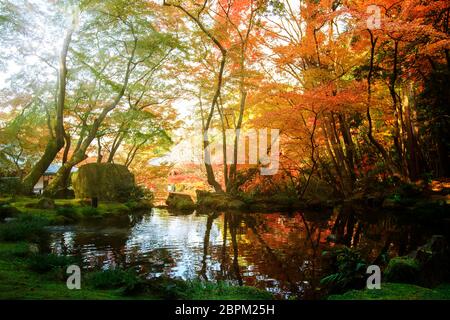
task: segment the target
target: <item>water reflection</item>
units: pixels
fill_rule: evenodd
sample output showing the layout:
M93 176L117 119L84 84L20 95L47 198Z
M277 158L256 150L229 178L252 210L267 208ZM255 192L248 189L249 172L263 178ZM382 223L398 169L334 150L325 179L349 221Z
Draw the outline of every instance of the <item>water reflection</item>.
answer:
M164 275L186 279L201 279L207 281L223 280L239 285L249 285L268 290L282 298L295 297L303 299L318 299L321 295L319 282L329 266L322 256L323 251L340 244L359 248L370 262L376 261L384 254L401 255L417 247L436 230L428 230L422 226L401 223L389 215L371 213L362 215L349 208L338 208L325 212L302 212L290 214L230 213L218 213L178 215L163 209L153 209L150 213L131 216L127 219L102 221L69 227L54 227L52 234L51 250L59 254L81 255L85 268L110 268L116 266L135 268L148 277Z

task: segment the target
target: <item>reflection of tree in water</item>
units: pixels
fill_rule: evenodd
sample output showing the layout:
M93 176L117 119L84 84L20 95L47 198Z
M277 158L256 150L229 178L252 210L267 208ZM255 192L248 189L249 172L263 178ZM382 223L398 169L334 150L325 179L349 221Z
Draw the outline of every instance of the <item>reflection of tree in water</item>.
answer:
M352 207L337 207L333 212L306 212L289 214L258 214L233 212L223 213L211 213L205 216L193 215L177 219L177 224L202 231L191 238L185 234L180 238L183 242L173 246L166 243L145 246L129 244L132 228L142 217L135 217L124 225L113 224L108 227L102 220L102 227L94 226L82 226L70 231L54 234L53 245L54 251L63 254L82 254L88 267L111 265L126 267L140 266L142 274L165 273L169 275L176 273L178 268L196 270L200 278L208 281L221 280L231 281L235 284L255 286L285 297L294 296L304 299L315 299L320 297L320 280L330 269L332 263L322 256L322 252L343 245L359 249L363 257L370 263L381 264L385 256L403 255L423 244L432 231L426 231L423 226L410 223L404 223L390 214L360 213ZM186 250L187 257L181 259L178 251L180 246L193 246ZM151 235L164 238L167 228L163 228L157 233ZM145 230L151 230L153 222L144 220ZM177 231L170 236L178 240Z
M65 232L54 235L53 243L58 244L57 253L65 255L73 255L82 257L85 267L90 268L100 268L105 266L112 267L127 267L133 264L141 253L137 250L126 250L126 244L130 234L132 226L138 223L142 220L142 215L134 215L128 219L122 219L119 221L113 219L108 222L106 226L102 222L102 227L98 228L91 224L82 225L79 230L72 232ZM68 233L71 235L70 239L66 239Z
M274 281L276 287L281 287L282 291L296 293L304 289L305 283L311 276L311 271L315 266L315 261L318 254L316 248L317 242L320 238L320 232L317 233L319 222L315 223L310 226L299 226L289 221L293 218L273 214L269 215L230 213L223 213L223 234L221 247L216 257L220 262L220 268L215 279L237 281L238 284L254 285L262 288ZM206 275L209 238L209 234L213 221L218 215L210 214L207 219L202 264L200 275L203 279L207 279ZM280 233L278 227L284 223L289 226ZM315 240L309 239L311 236L309 228L315 233ZM276 216L276 222L267 218ZM265 279L257 279L257 275ZM304 235L299 237L299 231ZM255 269L254 274L251 268ZM297 219L297 223L302 221Z
M413 225L403 225L388 215L369 219L362 219L368 215L360 215L352 207L340 207L335 210L332 215L314 212L296 213L292 215L274 214L258 214L224 213L222 222L223 234L220 248L209 248L209 234L214 220L220 215L214 214L207 215L202 264L200 274L203 279L207 279L207 258L210 254L215 260L220 261L220 270L209 279L231 280L241 284L271 289L275 293L288 293L303 299L315 299L322 296L320 280L327 272L329 260L322 258L322 252L340 244L360 249L369 262L376 262L384 254L401 254L416 246L417 233L422 232Z
M374 263L381 263L381 256L386 255L395 256L407 254L421 245L433 234L433 230L427 230L427 228L416 223L405 223L394 215L387 213L366 212L360 213L350 206L338 207L336 214L332 230L336 243L359 249L369 262Z
M237 235L239 226L241 222L240 215L228 213L223 213L223 242L221 248L221 252L219 260L220 262L220 270L216 277L219 280L237 280L239 285L243 285L241 273L238 260L239 254ZM208 280L206 272L207 270L207 261L210 239L210 234L214 219L215 219L221 215L218 213L210 213L207 217L202 260L201 264L202 266L199 273L201 278ZM232 264L229 263L230 260L227 254L227 245L228 233L230 236L233 255Z
M209 213L207 216L205 233L203 243L203 252L202 259L201 263L202 267L199 273L201 278L205 279L203 280L208 280L207 273L206 275L207 267L207 262L208 250L209 246L211 229L213 224L214 219L218 218L218 213Z

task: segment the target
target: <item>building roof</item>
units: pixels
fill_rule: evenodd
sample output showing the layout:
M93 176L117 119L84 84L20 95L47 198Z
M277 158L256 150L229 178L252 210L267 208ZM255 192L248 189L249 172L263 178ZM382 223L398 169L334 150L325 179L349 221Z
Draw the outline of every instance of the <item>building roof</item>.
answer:
M44 174L45 175L55 175L60 168L61 168L62 164L56 163L52 163L47 169ZM74 166L71 170L71 172L75 172L79 169L75 167Z

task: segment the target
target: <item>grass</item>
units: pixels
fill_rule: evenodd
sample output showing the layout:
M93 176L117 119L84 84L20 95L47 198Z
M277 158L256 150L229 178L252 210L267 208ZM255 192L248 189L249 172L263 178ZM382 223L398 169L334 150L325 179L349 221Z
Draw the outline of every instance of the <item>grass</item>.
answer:
M47 232L44 227L49 223L46 219L27 214L25 214L18 217L18 219L13 221L9 223L0 224L0 241L23 241L38 242L43 239L47 236Z
M117 288L132 289L139 284L140 278L131 270L126 271L119 269L115 269L113 270L109 270L94 272L88 275L88 280L91 286L97 289L112 289Z
M31 254L27 261L28 266L32 271L40 273L44 273L52 271L56 269L62 269L68 266L77 262L75 258L63 256L52 254Z
M64 281L57 281L50 279L46 276L29 270L26 255L28 251L27 245L23 243L0 243L0 299L124 299L121 294L112 290L96 290L84 288L80 290L68 290Z
M194 281L189 282L190 290L190 298L194 300L240 300L244 299L255 300L270 300L274 298L269 292L252 287L246 286L236 286L230 285L224 282L212 283L208 282Z
M444 284L432 289L422 287L410 284L398 283L381 283L381 289L377 290L378 289L371 290L367 289L361 290L352 290L340 295L332 295L328 297L328 300L450 300L450 284Z

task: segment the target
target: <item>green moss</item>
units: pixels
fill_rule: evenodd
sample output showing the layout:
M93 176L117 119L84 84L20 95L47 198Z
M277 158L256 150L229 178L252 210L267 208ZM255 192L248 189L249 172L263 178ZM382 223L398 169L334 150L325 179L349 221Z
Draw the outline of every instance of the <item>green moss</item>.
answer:
M178 210L193 210L197 207L196 206L192 199L188 194L176 193L170 193L167 199L166 200L166 204L171 208Z
M69 207L63 206L65 207L58 207L56 210L56 215L62 218L63 223L74 223L80 220L82 218L81 217L78 211L73 207Z
M131 209L124 204L120 203L112 202L102 202L104 203L100 203L97 209L100 215L103 216L116 216L124 214L128 214L131 213Z
M132 194L135 187L134 175L129 171L127 166L109 163L90 163L80 167L78 171L72 175L72 184L77 198L91 198L96 197L101 201L127 201Z
M137 275L132 269L127 271L119 269L115 269L113 270L109 270L94 272L88 275L87 279L89 283L93 288L100 289L115 289L122 288L128 291L130 291L140 284L140 279Z
M30 215L23 215L16 220L9 223L0 224L0 241L25 241L38 242L48 234L44 227L48 224L47 220L42 218Z
M214 283L206 282L194 281L189 283L190 289L190 299L197 300L269 300L274 298L270 293L264 290L258 289L253 287L245 286L236 286L230 285L224 282L220 282Z
M420 266L418 262L414 259L409 257L396 257L391 259L384 273L385 280L389 282L414 283L418 280L418 276L420 271Z
M23 242L15 243L10 243L0 242L0 258L6 259L19 257L22 258L27 256L30 252L30 247L27 243Z
M31 270L39 273L43 273L52 271L58 269L64 268L72 264L77 263L76 259L72 257L68 257L54 254L32 254L27 261L28 266Z
M0 299L123 299L119 292L109 291L94 290L90 288L84 288L82 283L82 290L71 290L67 289L65 281L56 281L43 276L43 275L30 271L27 264L27 258L21 258L16 255L23 255L26 250L26 245L22 243L0 243Z
M56 209L42 209L34 208L39 200L38 198L25 197L21 197L13 200L10 204L16 211L15 215L26 214L41 218L47 220L49 224L54 225L75 223L85 218L100 218L115 217L129 214L132 210L124 204L115 202L101 202L94 213L90 206L80 199L61 199L55 200Z
M245 202L241 200L227 194L222 193L198 192L197 197L197 205L201 208L205 209L220 210L244 210L247 206Z
M394 283L382 283L381 289L375 289L371 290L367 289L361 290L352 290L340 295L332 295L328 297L328 300L450 300L450 284L443 284L433 289L425 288L410 284Z

